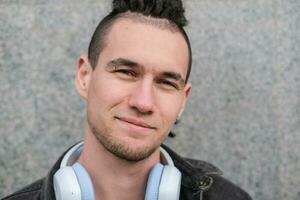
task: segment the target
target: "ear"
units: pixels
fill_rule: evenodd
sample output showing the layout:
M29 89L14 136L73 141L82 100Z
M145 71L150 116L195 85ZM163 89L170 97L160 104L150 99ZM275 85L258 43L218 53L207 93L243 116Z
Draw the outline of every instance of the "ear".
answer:
M83 99L86 99L88 94L88 91L92 74L93 70L86 56L80 56L80 57L77 63L76 73L75 84L77 92Z
M185 86L184 91L184 98L180 112L178 114L178 118L181 116L185 108L185 106L188 100L191 90L192 86L191 83L188 82Z

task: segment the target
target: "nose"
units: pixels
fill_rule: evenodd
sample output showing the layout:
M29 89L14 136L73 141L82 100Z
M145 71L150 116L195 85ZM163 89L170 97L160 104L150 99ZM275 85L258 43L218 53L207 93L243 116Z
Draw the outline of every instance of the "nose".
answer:
M155 103L154 102L154 93L152 83L150 80L144 80L137 83L137 87L134 88L129 98L129 106L137 111L141 114L148 114L148 115L153 113Z

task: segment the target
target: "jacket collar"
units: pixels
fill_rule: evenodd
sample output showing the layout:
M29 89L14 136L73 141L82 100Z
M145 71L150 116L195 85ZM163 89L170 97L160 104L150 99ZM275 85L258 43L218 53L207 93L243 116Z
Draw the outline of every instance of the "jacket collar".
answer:
M219 169L211 164L204 161L197 160L188 158L184 158L180 156L168 147L162 143L162 146L170 155L173 160L174 164L179 170L182 174L182 186L193 189L201 189L201 184L205 183L207 187L207 177L217 174L222 175L222 173ZM60 169L60 164L64 156L75 144L65 151L56 162L45 178L41 193L41 200L55 200L55 197L53 183L53 177L56 171ZM209 189L211 182L208 188L205 189Z
M209 163L204 161L187 158L184 158L180 156L168 147L166 145L162 145L163 148L169 153L173 160L174 164L179 170L182 174L182 178L181 183L184 187L189 188L194 190L198 190L207 191L211 186L213 182L211 175L221 175L222 173L223 172L213 165Z

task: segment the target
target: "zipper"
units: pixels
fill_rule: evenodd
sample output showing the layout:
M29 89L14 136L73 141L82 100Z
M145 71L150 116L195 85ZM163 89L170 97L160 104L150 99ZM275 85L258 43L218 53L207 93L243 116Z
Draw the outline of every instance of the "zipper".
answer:
M195 191L196 190L198 191L194 193L194 196L199 195L199 199L202 200L203 200L203 193L209 190L210 186L211 187L213 183L213 178L209 176L204 176L200 181L196 181L193 187Z

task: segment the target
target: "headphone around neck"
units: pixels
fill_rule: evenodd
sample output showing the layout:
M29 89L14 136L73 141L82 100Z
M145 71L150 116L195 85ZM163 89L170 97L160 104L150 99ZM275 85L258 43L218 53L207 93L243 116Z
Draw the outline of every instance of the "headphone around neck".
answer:
M88 173L81 164L76 162L82 152L84 143L82 142L77 144L68 151L64 156L62 160L60 165L60 169L55 173L53 181L54 186L55 196L57 200L93 200L95 199L93 186L92 181ZM165 165L158 163L152 168L149 174L147 184L145 196L145 200L179 200L181 181L181 174L179 170L175 167L172 159L165 149L160 146L160 150L163 161L167 164Z

